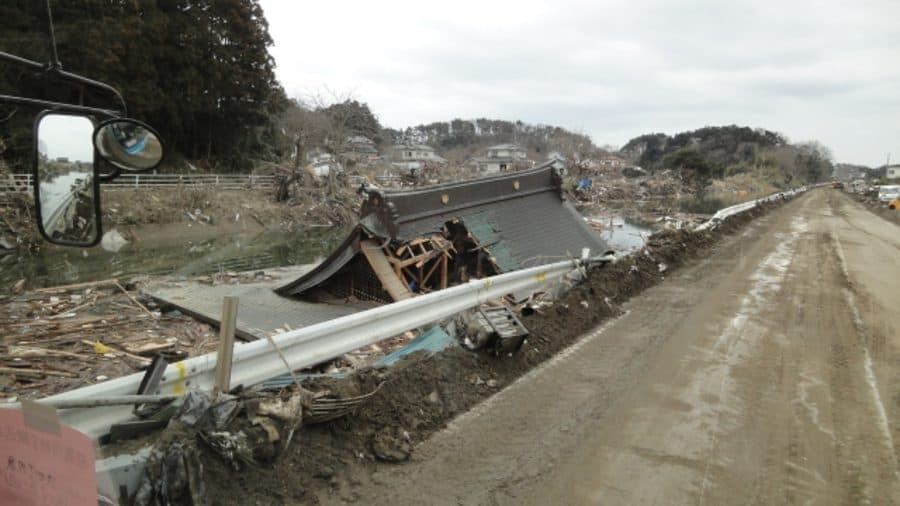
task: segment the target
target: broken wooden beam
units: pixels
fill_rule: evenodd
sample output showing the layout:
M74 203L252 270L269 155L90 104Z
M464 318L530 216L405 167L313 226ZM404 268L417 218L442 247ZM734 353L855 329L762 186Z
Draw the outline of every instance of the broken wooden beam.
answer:
M178 339L174 337L170 337L160 342L152 342L140 344L124 342L120 344L120 347L131 354L140 355L151 355L174 348L178 344Z
M413 296L408 287L401 277L396 274L389 261L387 256L379 244L375 241L370 239L360 241L360 249L385 290L395 301L404 300Z

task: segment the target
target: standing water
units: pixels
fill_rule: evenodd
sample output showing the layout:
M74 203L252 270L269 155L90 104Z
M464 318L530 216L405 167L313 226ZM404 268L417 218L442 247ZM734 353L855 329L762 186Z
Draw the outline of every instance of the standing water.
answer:
M328 229L288 233L284 232L249 233L245 232L201 238L193 237L183 232L154 240L129 243L116 252L106 251L101 246L86 249L58 247L47 244L39 253L13 252L0 258L0 293L6 293L18 280L25 279L27 289L99 280L116 277L125 278L141 275L199 276L224 271L239 271L260 270L282 266L312 263L330 253L345 237L346 229Z
M588 218L589 222L595 230L597 230L602 240L612 249L619 253L627 253L636 249L642 248L646 240L654 231L648 227L636 224L618 216L596 216Z

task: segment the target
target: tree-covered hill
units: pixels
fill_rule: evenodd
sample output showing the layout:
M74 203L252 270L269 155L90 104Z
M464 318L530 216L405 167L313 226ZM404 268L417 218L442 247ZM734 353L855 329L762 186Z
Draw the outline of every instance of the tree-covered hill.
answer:
M635 164L652 171L664 169L688 170L704 179L725 177L745 173L753 174L780 186L819 181L831 175L831 152L816 141L791 144L785 136L768 130L730 125L729 126L707 127L676 134L672 136L662 133L645 134L630 140L621 151L633 159Z
M533 157L540 158L553 151L558 151L568 156L593 154L598 149L587 135L570 131L556 126L527 124L521 121L511 121L481 118L469 120L458 118L448 122L437 122L408 128L401 130L387 130L391 137L397 142L407 141L427 144L432 146L449 159L458 162L486 147L494 144L514 142L526 148Z
M274 75L274 62L266 49L272 44L266 21L257 0L53 0L52 7L59 57L66 70L111 84L123 93L131 116L147 121L160 131L171 150L197 161L222 162L223 168L238 169L247 165L251 156L266 149L271 135L269 116L285 107L285 96ZM43 62L51 60L44 1L14 0L0 3L0 50ZM110 107L112 98L83 87L51 81L3 61L0 65L0 93ZM10 116L3 133L8 150L5 156L14 163L29 154L32 111L13 111L8 107L1 107L0 117Z

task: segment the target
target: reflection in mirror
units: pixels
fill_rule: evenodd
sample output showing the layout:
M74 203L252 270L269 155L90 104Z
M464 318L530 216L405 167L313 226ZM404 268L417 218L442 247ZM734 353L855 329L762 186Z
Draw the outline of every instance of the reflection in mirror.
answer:
M52 240L75 244L91 244L96 241L98 232L93 178L94 172L93 162L94 150L91 140L94 125L87 117L61 114L48 114L41 117L37 129L37 170L40 213L44 232Z
M163 148L160 137L148 127L134 120L126 119L115 119L103 123L94 134L94 142L101 157L120 169L132 171L148 170L157 166L163 158Z

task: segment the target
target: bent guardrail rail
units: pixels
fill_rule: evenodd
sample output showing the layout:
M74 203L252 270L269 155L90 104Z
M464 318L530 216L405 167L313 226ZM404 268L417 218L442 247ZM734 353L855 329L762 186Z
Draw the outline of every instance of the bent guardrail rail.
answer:
M501 296L526 290L536 290L554 283L581 265L581 261L569 260L471 281L464 284L277 335L273 339L294 370L317 364L400 333L437 321ZM236 345L234 351L231 386L251 386L286 372L284 363L267 339ZM157 394L180 394L191 388L209 391L213 388L216 352L171 364L165 372ZM133 418L130 406L73 409L62 411L59 415L65 423L94 438L104 435L111 425ZM137 373L51 396L47 400L67 400L135 394L144 374Z
M719 210L706 222L693 229L699 232L713 228L726 218L740 213L750 209L756 206L760 203L767 202L784 196L789 198L807 191L805 186L797 189L779 192L774 193L768 196L738 204Z

